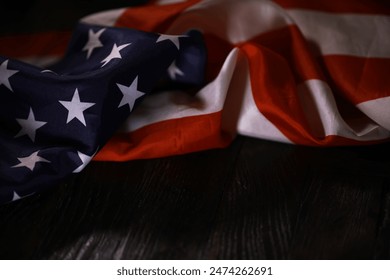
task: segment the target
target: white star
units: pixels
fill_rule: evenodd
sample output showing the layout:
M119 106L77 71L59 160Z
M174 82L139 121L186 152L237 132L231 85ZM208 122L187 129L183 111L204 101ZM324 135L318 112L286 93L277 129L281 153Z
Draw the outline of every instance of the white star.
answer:
M67 123L68 123L75 118L77 118L80 122L86 126L86 123L83 112L89 108L95 105L95 103L83 102L80 101L79 93L77 87L76 89L73 96L71 101L59 101L68 111Z
M22 128L21 129L15 137L19 137L24 135L28 135L29 138L34 142L35 142L36 130L38 129L47 123L48 122L36 121L35 118L32 108L30 108L30 110L29 115L27 119L16 119Z
M7 68L8 64L8 60L5 60L0 66L0 85L2 85L2 84L8 88L9 90L13 91L9 81L9 78L18 72L20 71L15 70L11 70Z
M12 201L15 201L21 199L21 198L14 190L13 195Z
M74 170L73 173L77 173L81 172L92 159L96 154L98 149L97 149L95 153L91 156L89 156L78 151L78 155L82 163L79 167Z
M181 36L176 35L172 35L160 34L160 35L156 42L157 43L162 41L169 40L175 45L178 50L180 49L180 45L179 38L182 37L186 37L188 36L180 35Z
M169 66L168 70L167 70L169 75L171 79L175 80L176 78L176 74L182 76L185 74L176 66L175 61Z
M104 64L101 67L105 66L108 63L113 59L117 58L121 59L122 57L120 53L120 51L131 44L132 43L127 43L129 44L125 44L118 46L115 43L112 49L110 54L104 59L101 62Z
M41 162L45 162L49 163L51 162L39 156L38 157L38 152L40 151L37 151L33 153L29 156L20 158L17 159L21 162L20 163L14 166L12 166L12 168L21 167L26 167L32 171L35 167L36 163Z
M117 83L117 85L122 93L123 95L122 99L118 107L118 108L127 104L128 104L130 108L130 112L133 108L134 104L136 100L137 99L145 94L144 92L138 91L137 86L138 88L138 75L133 81L129 87Z
M101 35L106 29L104 28L102 29L101 29L95 33L92 29L89 30L88 39L88 41L82 50L85 51L87 51L87 59L89 58L95 48L98 48L103 46L103 45L99 39L99 38Z

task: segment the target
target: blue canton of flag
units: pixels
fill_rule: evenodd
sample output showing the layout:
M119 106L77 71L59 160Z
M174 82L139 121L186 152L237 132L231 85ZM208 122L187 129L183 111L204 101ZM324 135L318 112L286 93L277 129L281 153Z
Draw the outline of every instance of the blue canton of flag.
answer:
M199 33L191 31L186 35L177 36L148 33L122 28L94 26L80 23L76 29L65 56L60 62L46 70L12 59L0 56L0 203L14 200L43 190L54 185L67 176L81 171L124 121L143 96L151 92L161 80L198 85L203 82L203 76L205 61L205 49Z

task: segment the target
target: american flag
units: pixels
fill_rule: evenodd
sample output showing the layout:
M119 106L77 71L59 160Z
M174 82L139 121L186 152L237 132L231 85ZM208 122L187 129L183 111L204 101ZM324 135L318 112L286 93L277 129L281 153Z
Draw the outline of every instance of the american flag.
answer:
M59 32L3 37L0 41L0 81L0 155L0 202L12 201L49 187L70 174L81 171L91 160L119 161L167 156L227 146L237 134L300 145L327 146L372 144L387 141L390 136L390 6L384 2L363 0L359 1L257 0L158 0L142 6L105 11L82 18L71 38L67 33Z

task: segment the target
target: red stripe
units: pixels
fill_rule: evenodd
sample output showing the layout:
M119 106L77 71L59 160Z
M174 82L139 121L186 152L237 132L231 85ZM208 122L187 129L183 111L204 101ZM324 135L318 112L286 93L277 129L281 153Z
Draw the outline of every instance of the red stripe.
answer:
M247 43L240 46L248 58L250 70L252 91L256 105L265 117L270 121L287 137L293 142L308 145L313 144L314 139L308 132L310 129L299 103L294 76L288 63L282 56L262 46L251 43Z
M183 154L216 148L226 148L234 138L221 131L221 112L211 114L164 121L146 126L130 133L115 134L110 140L94 158L95 161L122 161L163 157ZM307 141L304 143L313 146L323 145L326 146L338 146L367 145L387 142L387 140L365 141L364 142L333 135L311 141ZM302 144L302 141L298 141L297 144Z
M390 81L389 77L390 59L382 58L366 58L353 56L339 55L331 55L314 57L307 43L295 25L284 28L263 34L248 41L263 47L274 53L287 63L297 85L298 84L310 79L320 79L328 82L334 92L355 105L370 100L390 96Z
M357 104L374 99L390 96L390 59L378 58L366 58L347 56L328 55L321 58L327 76L331 87L346 99L353 104Z
M278 54L262 46L251 43L247 43L240 46L248 58L250 70L252 91L256 105L260 112L280 130L288 139L297 144L313 146L330 146L366 144L379 143L384 141L368 141L363 142L342 137L329 135L319 139L310 133L311 130L300 105L294 76L286 59ZM360 114L355 110L347 110L351 107L340 106L345 109L341 110L344 117L357 116Z
M103 148L96 156L94 160L124 161L134 159L141 159L161 157L189 153L214 148L222 148L227 146L232 142L232 137L221 131L221 112L210 114L163 121L146 126L130 133L116 134Z
M180 14L184 10L197 3L201 0L189 0L185 2L168 5L153 5L153 4L140 7L135 7L127 9L118 19L115 26L122 27L134 28L140 30L152 32L164 33L172 23Z
M47 32L31 34L19 35L12 35L8 36L0 37L0 54L6 56L13 58L29 57L34 56L60 56L64 54L71 36L71 32L57 31L59 32Z
M210 81L217 77L228 55L233 47L230 43L212 34L206 33L202 35L204 35L204 40L206 45L207 53L206 77L206 81Z
M246 54L249 61L252 89L255 102L258 108L266 118L270 121L288 138L295 143L307 145L312 145L318 141L314 136L310 135L310 128L300 105L297 90L297 85L309 79L317 79L324 80L324 76L312 55L306 40L305 40L296 26L288 26L283 28L259 35L246 43L241 44L240 47Z
M317 79L324 80L325 77L310 48L307 41L295 25L291 25L262 34L249 40L245 43L237 44L236 47L241 47L248 43L261 46L281 57L289 66L294 77L295 83L300 83L310 79ZM207 74L208 80L214 79L219 72L228 54L234 46L230 44L226 41L211 34L204 34L206 46L208 51Z
M257 45L267 49L270 52L277 56L286 63L290 69L296 83L300 83L310 79L319 79L323 80L324 76L319 66L316 62L313 56L307 41L302 35L298 28L294 25L291 25L262 34L241 45L249 43L253 45ZM275 74L277 78L277 73L275 73Z
M389 1L385 0L381 1L365 0L343 0L339 1L319 0L314 1L306 0L272 0L284 8L289 9L308 9L326 12L337 13L351 13L374 14L381 14L390 15L390 6Z

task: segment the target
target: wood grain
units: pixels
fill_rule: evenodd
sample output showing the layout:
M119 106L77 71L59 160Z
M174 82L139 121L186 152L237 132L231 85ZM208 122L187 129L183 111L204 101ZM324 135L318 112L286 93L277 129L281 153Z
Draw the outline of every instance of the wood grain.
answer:
M295 146L239 137L229 148L160 159L135 161L122 163L94 162L81 173L71 178L65 183L43 194L34 196L0 207L0 258L7 259L282 259L389 259L390 205L389 144L368 147L320 149Z

